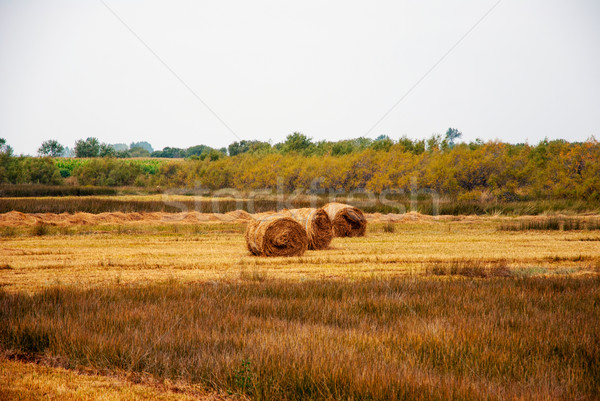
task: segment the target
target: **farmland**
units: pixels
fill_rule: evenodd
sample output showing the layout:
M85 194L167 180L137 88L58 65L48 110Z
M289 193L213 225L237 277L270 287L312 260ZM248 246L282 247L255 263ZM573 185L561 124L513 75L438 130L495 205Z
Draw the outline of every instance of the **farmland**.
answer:
M3 326L0 333L3 356L2 368L23 372L16 378L0 374L0 387L33 398L41 392L59 394L65 375L75 375L84 394L113 379L111 399L125 399L131 390L141 398L171 397L283 399L598 399L599 383L600 230L596 228L597 215L564 217L442 216L436 218L412 213L391 220L387 215L371 215L366 238L335 238L330 249L288 258L262 258L250 256L243 240L245 220L236 218L195 221L166 213L159 219L131 219L79 222L74 221L41 225L33 220L0 224L0 245L2 249L0 311ZM29 387L31 371L37 372L39 390ZM85 399L81 394L64 392L69 399Z

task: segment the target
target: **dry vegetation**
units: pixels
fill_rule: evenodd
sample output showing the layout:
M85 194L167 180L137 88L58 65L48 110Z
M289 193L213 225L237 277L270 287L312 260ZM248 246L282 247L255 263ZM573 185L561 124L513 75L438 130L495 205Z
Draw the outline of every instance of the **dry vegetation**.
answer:
M435 219L414 214L402 217L371 215L366 237L333 239L330 250L308 251L301 257L265 258L251 256L245 246L243 222L142 221L96 224L4 224L0 229L0 348L7 359L1 362L0 387L11 390L13 398L41 398L40 394L60 395L67 376L81 381L81 391L93 391L105 377L77 375L81 370L114 377L114 399L127 398L131 390L153 397L175 397L171 383L187 396L215 393L259 399L418 399L598 399L600 395L600 232L586 225L597 216L569 217L581 222L578 229L526 229L530 220L552 225L549 217L512 219L446 217ZM39 368L21 361L30 359L53 367ZM8 376L3 369L14 369L24 374Z
M154 380L142 380L142 383L135 383L126 377L103 376L83 371L79 372L58 367L35 363L30 363L0 358L0 399L7 401L18 400L37 401L53 399L64 401L90 401L95 400L118 401L141 400L182 401L195 400L216 401L226 399L218 394L209 394L191 386L163 381L159 383Z
M54 196L0 197L0 213L15 211L26 213L75 213L80 212L93 213L116 212L160 212L175 213L183 211L214 212L223 213L240 209L252 212L266 212L281 208L281 200L271 191L258 191L254 193L235 193L236 199L228 198L233 194L227 190L221 197L197 196L195 190L191 189L183 194L164 194L142 195L136 194L109 196L96 195L84 196ZM593 202L575 199L557 199L533 201L502 201L481 198L457 200L451 197L441 197L436 207L430 195L425 194L418 195L417 210L415 210L409 192L402 194L388 194L384 199L380 199L375 202L369 201L365 194L354 194L350 196L335 192L329 195L316 195L284 196L283 203L286 208L320 207L332 201L352 204L369 213L401 213L412 210L423 214L460 215L536 215L548 213L600 213L600 204ZM133 192L133 190L125 188L120 192Z

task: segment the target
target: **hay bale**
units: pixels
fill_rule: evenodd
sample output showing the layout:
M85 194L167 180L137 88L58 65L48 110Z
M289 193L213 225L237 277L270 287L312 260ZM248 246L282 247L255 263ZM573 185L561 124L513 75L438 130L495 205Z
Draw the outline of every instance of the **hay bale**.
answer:
M256 217L248 224L245 235L248 250L253 254L259 256L300 256L308 249L308 238L305 230L297 221L290 217L282 214L271 214L264 216Z
M295 209L285 210L284 213L287 214L296 220L306 231L308 239L308 248L316 250L327 249L333 237L332 223L327 214L322 208L301 208L299 209Z
M326 204L323 208L331 220L335 237L356 237L365 235L367 222L363 212L359 209L349 205L334 202Z

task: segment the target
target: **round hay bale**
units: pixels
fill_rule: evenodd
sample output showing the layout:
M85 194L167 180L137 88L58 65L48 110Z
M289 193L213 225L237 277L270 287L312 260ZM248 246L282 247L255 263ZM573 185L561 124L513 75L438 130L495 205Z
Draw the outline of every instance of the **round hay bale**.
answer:
M297 221L306 231L308 238L308 249L319 250L328 248L333 236L332 224L326 212L321 208L302 208L298 209L292 209L284 211Z
M300 256L308 249L308 238L305 230L297 221L290 217L280 214L271 214L273 215L262 216L254 219L247 225L245 236L248 249L251 253L257 256Z
M331 220L335 237L353 237L364 236L366 231L367 221L362 211L359 209L349 205L334 202L326 204L323 208Z

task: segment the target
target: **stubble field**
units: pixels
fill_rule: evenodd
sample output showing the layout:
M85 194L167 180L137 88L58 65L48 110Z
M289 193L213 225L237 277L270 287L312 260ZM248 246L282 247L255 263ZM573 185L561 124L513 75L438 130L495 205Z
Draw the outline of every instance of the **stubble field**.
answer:
M452 217L434 219L416 215L393 222L383 216L372 216L366 238L335 238L329 251L309 251L299 258L259 258L248 255L243 236L245 221L138 221L96 224L0 224L0 303L0 346L3 354L0 387L4 398L40 398L48 394L73 399L87 399L109 379L108 399L142 398L171 397L286 399L598 399L600 384L600 231L595 227L596 215L561 220L558 229L550 218ZM65 388L64 382L79 383Z

